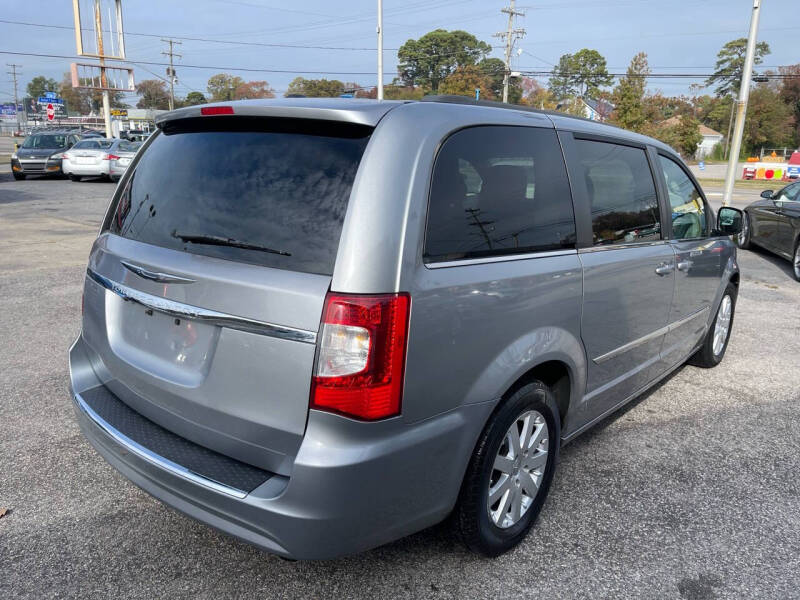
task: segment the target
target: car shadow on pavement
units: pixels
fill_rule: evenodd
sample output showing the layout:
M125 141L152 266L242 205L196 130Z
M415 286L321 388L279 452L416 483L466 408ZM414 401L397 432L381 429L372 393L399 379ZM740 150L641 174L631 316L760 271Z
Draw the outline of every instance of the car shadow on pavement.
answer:
M755 245L753 245L747 250L738 250L738 252L751 252L775 266L781 271L792 281L794 281L793 268L790 261L773 253L770 251Z

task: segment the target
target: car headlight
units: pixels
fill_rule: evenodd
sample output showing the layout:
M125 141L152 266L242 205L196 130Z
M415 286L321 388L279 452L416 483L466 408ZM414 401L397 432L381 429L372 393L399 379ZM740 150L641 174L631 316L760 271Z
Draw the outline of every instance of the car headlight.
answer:
M64 153L63 152L59 152L54 154L49 157L49 160L59 160L63 158L64 157Z
M11 155L11 159L14 160L18 159L18 158L16 153L12 153Z

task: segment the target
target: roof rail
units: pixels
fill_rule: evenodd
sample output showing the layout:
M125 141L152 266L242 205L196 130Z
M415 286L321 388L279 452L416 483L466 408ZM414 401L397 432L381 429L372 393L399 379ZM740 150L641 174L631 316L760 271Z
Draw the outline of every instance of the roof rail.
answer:
M612 127L616 126L603 122L596 121L583 117L553 110L539 109L533 107L515 104L511 104L494 101L482 100L476 100L470 97L454 95L429 95L421 97L420 102L432 102L479 106L509 110L513 110L574 119L605 125Z

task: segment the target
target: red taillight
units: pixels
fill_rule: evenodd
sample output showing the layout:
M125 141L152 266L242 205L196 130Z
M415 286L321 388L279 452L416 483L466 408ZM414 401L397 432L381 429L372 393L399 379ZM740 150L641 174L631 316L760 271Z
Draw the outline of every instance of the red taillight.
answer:
M69 160L70 158L68 154L64 153L63 155L62 153L62 159L66 159Z
M107 154L107 155L103 157L103 160L119 160L120 157L116 155L111 154Z
M229 106L209 106L207 107L201 107L201 115L211 116L212 115L227 115L234 114L233 107Z
M320 331L321 335L318 360L311 388L310 407L333 412L360 419L372 421L399 415L401 407L410 303L410 296L406 293L379 295L344 295L329 293L326 298Z

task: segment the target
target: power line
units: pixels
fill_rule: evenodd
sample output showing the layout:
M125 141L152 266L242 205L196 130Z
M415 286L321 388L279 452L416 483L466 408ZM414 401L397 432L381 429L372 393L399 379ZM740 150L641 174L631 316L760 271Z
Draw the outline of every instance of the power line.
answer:
M373 75L373 71L321 71L310 69L271 69L240 67L182 64L183 68L201 69L210 70L267 73L283 73L298 74L296 73L327 75ZM645 76L641 75L632 75L636 77L642 77L648 79L706 79L714 73L651 73ZM0 54L43 58L66 59L74 60L75 56L0 50ZM549 77L553 75L553 71L537 69L520 68L519 72L523 75ZM760 73L758 77L765 77L769 79L779 80L800 78L800 75L773 73ZM167 67L170 63L150 61L126 60L120 62L142 65ZM613 78L629 77L626 72L608 73ZM486 68L486 72L498 72Z

